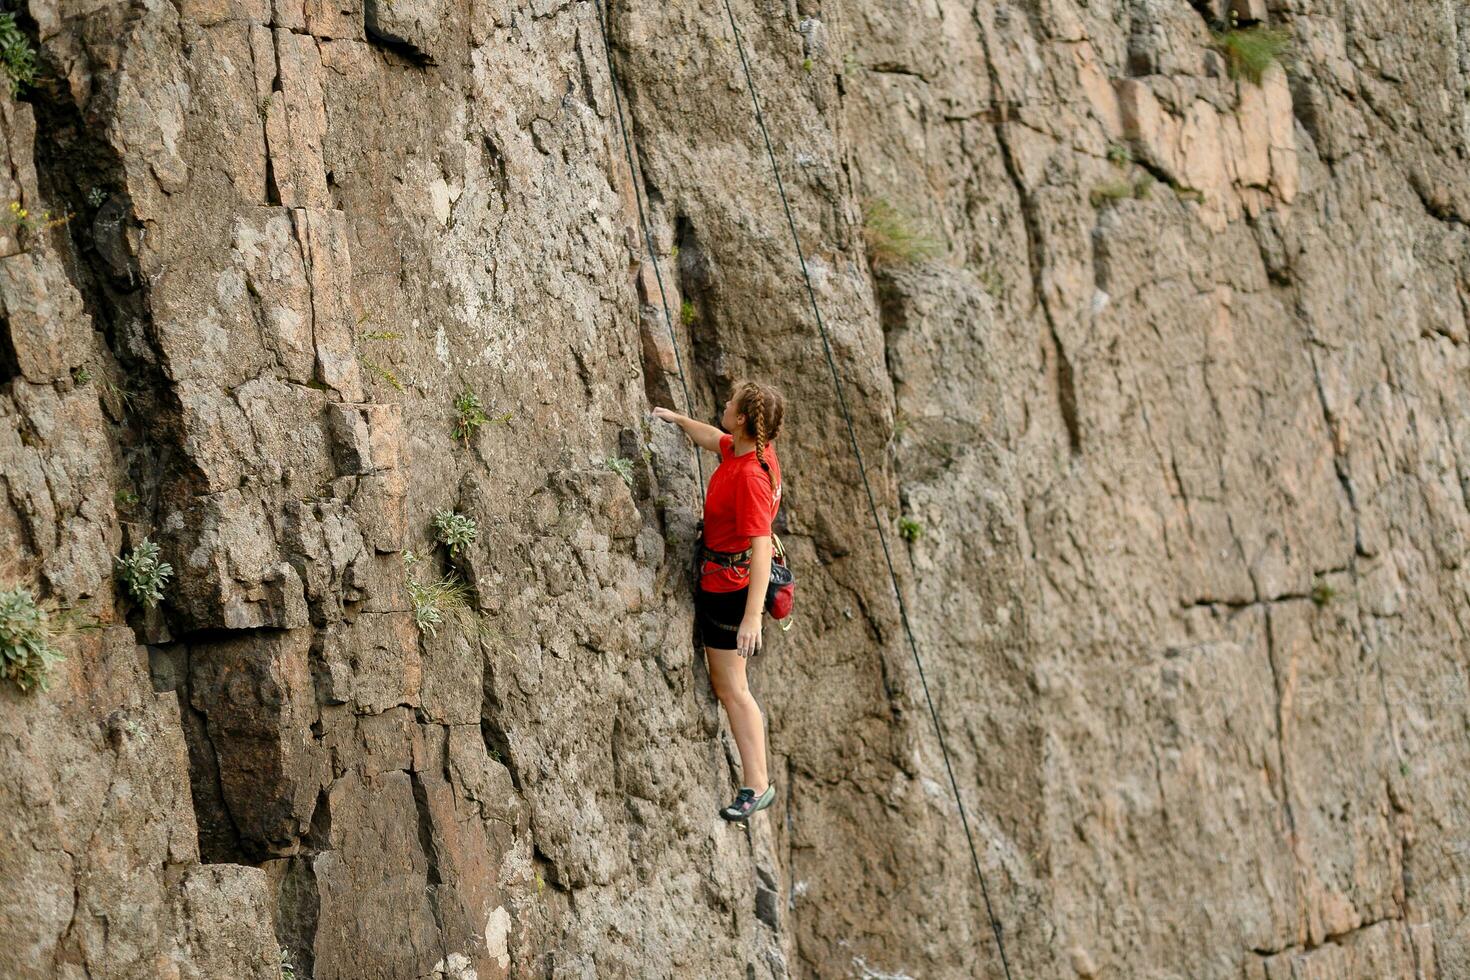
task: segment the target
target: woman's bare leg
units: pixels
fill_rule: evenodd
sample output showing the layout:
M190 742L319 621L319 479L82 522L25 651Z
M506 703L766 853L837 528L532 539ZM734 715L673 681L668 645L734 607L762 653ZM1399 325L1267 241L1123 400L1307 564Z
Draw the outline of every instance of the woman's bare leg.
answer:
M733 650L723 650L706 646L707 663L714 692L725 708L741 760L742 780L759 795L768 787L763 720L759 707L749 690L746 675L747 659Z

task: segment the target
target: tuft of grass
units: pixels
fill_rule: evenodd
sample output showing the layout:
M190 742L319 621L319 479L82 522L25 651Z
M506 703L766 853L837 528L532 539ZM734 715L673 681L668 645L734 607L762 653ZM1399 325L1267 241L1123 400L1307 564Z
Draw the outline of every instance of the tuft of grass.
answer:
M1312 600L1319 608L1326 605L1337 595L1336 590L1323 581L1318 581L1314 586L1310 594Z
M1224 56L1231 79L1244 78L1253 83L1259 85L1266 70L1283 59L1291 48L1292 37L1288 29L1263 25L1240 28L1236 26L1236 16L1232 11L1230 25L1226 30L1213 32L1213 44Z
M608 457L603 461L607 467L619 475L630 488L634 486L633 462L629 457Z
M430 582L420 582L414 575L412 569L421 559L411 551L404 551L403 559L408 571L407 588L416 627L423 633L434 637L437 633L437 629L452 612L468 608L470 595L469 587L455 575L451 574Z
M18 97L24 87L34 86L37 67L35 53L28 40L17 25L13 13L2 13L0 17L0 62L8 78L11 98Z
M120 575L129 592L135 600L149 607L155 606L163 597L163 589L173 572L171 565L160 560L160 550L157 544L145 538L128 556L115 558L120 568Z
M985 292L993 298L1000 298L1004 284L1002 277L996 270L990 269L980 276L980 283Z
M118 508L130 507L139 503L140 498L136 493L129 489L124 488L116 491L114 497L115 503Z
M692 301L687 299L682 302L680 313L680 320L683 325L687 327L691 326L697 321L697 312Z
M1171 181L1170 187L1180 199L1192 201L1197 204L1203 205L1205 201L1205 196L1201 190L1176 183Z
M58 629L44 609L38 606L32 593L23 587L0 592L0 677L13 683L24 693L40 688L48 689L50 668L64 658L52 643Z
M461 549L474 543L478 535L478 527L474 520L460 513L449 510L440 510L434 515L433 524L437 539L448 547L452 555L458 555Z
M72 367L71 373L72 379L75 385L79 386L86 386L90 381L92 376L88 368L83 365Z
M405 387L394 371L387 367L359 352L358 359L362 368L388 385L401 394L405 392ZM393 341L401 339L402 334L393 331L371 330L358 335L358 341ZM359 325L367 318L365 314L356 321Z
M911 542L916 541L923 533L922 525L915 519L907 517L901 517L898 522L898 527L900 535L905 539Z
M1133 163L1133 158L1131 150L1125 143L1110 143L1107 153L1107 159L1116 166L1123 167Z
M456 419L454 432L455 438L462 440L468 449L471 438L479 428L489 420L477 395L467 385L456 398L454 404Z
M809 74L814 70L815 63L813 59L807 56L802 63L802 70Z
M906 211L881 198L870 198L863 204L863 234L867 254L871 264L876 267L917 263L937 256L943 250L940 242L924 233L916 219Z
M105 394L116 402L119 415L129 412L135 407L134 392L116 384L109 379L104 377L100 380L100 384Z
M1131 198L1134 194L1133 185L1123 180L1114 180L1094 187L1088 196L1093 207L1101 207L1114 202Z

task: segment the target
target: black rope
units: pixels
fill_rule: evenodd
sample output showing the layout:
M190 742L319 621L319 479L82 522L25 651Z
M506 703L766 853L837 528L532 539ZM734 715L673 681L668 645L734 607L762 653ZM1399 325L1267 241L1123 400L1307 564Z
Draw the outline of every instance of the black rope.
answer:
M961 819L976 875L979 881L986 911L997 945L1007 980L1012 977L1004 946L1000 925L995 916L960 792L952 767L939 716L928 687L874 496L866 474L862 456L812 284L799 237L759 101L739 30L729 0L724 1L758 124L761 130L777 186L796 249L812 310L821 334L823 346L860 471L897 599L902 621L923 687Z
M644 206L639 177L634 161L630 139L624 118L617 74L614 66L602 0L594 0L610 79L610 84L634 194L641 228L658 287L664 317L673 347L686 413L692 418L693 408L679 349L679 343L674 328L659 264ZM694 448L698 479L697 484L702 512L704 504L704 480L701 456L697 444Z

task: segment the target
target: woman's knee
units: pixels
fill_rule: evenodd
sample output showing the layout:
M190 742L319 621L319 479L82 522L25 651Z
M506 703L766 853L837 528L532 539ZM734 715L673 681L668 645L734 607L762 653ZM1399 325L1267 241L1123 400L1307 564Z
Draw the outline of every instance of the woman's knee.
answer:
M748 686L744 681L726 680L724 681L714 681L712 685L716 696L721 703L727 706L742 704L751 699Z
M749 695L747 679L740 667L721 664L719 656L711 656L709 660L711 685L718 699L725 703L741 700ZM738 656L732 652L728 652L730 656Z

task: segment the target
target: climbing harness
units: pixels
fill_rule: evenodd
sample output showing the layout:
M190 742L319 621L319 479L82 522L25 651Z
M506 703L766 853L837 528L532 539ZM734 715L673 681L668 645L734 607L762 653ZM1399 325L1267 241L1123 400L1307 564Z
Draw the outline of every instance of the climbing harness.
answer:
M952 766L939 715L928 686L887 540L866 471L861 452L801 244L764 117L739 28L729 1L723 0L753 107L796 250L810 305L819 330L825 355L883 551L907 640L920 678L968 845L990 927L996 941L1005 977L1012 980L1012 973L1005 949L1001 926L995 915L962 798ZM626 154L635 186L635 196L639 194L630 140L624 122L601 0L595 1ZM640 197L639 213L651 258L653 245ZM672 338L673 328L665 298L664 310ZM657 277L657 260L653 258L655 270ZM682 363L679 369L683 381ZM663 288L659 277L661 296Z
M773 553L771 559L771 571L763 607L780 624L783 631L789 630L793 621L790 614L794 598L794 576L788 564L787 553L778 535L772 533ZM695 589L703 575L704 562L712 562L722 567L743 570L748 577L754 548L749 547L739 552L723 552L708 548L701 539L696 539L695 560ZM730 626L711 619L712 623L723 628L738 630L738 626Z

